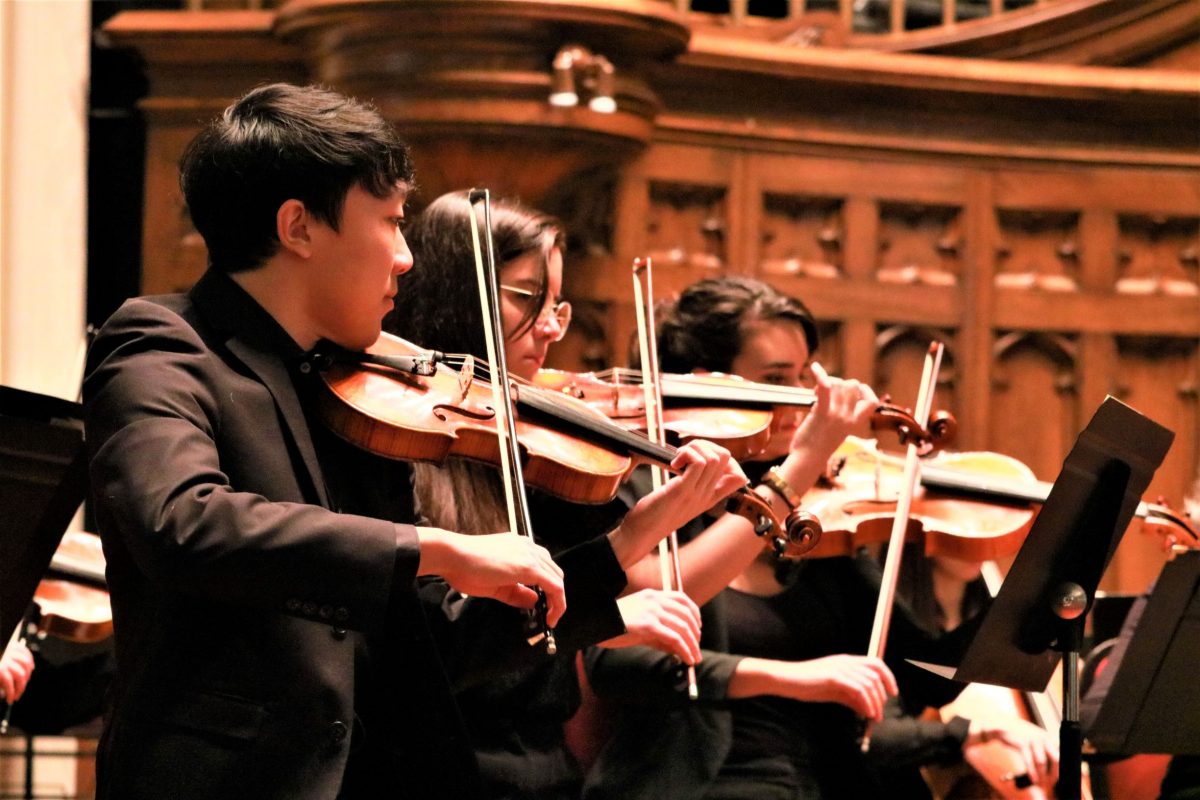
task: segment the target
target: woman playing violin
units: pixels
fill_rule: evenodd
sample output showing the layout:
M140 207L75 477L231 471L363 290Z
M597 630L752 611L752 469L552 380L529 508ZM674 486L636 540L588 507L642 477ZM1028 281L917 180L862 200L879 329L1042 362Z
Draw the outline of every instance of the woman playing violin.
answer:
M575 646L560 641L558 654L528 669L511 672L485 684L461 687L458 696L491 797L577 797L580 774L564 743L563 726L580 702L574 670L574 652L579 645L607 638L609 646L646 643L690 664L697 660L699 623L697 606L684 594L651 589L633 568L658 540L744 483L744 477L723 449L702 441L683 447L674 465L682 473L630 509L620 501L594 507L574 505L535 491L529 499L535 536L557 556L605 532L612 549L595 568L614 562L619 568L608 595L577 598L568 582L568 620L585 618L586 637L577 637ZM470 233L470 210L465 193L451 193L435 200L410 227L408 237L417 267L400 281L399 309L386 326L404 338L440 351L484 356L481 314L473 293L462 289L474 283L474 261ZM507 360L513 377L530 381L543 364L549 345L561 339L570 321L570 305L561 299L563 232L554 220L513 203L493 202L493 237L497 257ZM416 465L416 487L423 512L439 525L479 534L503 529L506 524L495 471L489 466L451 459L444 466ZM462 655L451 651L447 660L453 665Z
M889 663L852 653L865 653L877 591L877 571L869 558L838 557L790 564L764 551L740 567L729 588L703 607L705 652L699 669L700 701L692 704L677 688L675 677L656 655L645 650L595 651L589 655L589 674L598 695L625 700L616 735L608 742L586 780L586 798L841 798L878 796L856 741L856 718L881 719L886 699L900 691L917 702L948 700L956 690L942 679L922 676L892 655L934 652L934 641L901 613L893 619ZM663 372L722 371L756 381L792 386L813 382L821 401L799 424L793 414L780 414L763 461L745 468L768 482L772 502L783 512L818 479L829 457L847 434L865 427L879 402L868 385L831 379L812 358L818 343L816 324L803 304L754 279L732 277L702 281L686 289L661 318L657 335ZM711 523L696 519L680 536L686 538Z

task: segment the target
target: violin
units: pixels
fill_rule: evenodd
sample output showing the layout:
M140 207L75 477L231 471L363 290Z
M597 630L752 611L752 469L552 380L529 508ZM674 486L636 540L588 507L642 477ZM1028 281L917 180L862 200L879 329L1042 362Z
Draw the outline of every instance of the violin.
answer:
M69 530L64 536L51 560L50 575L39 582L33 598L33 615L30 621L36 629L39 637L51 636L78 643L95 643L107 639L113 632L112 609L104 578L105 562L99 537L93 534Z
M385 457L439 463L451 455L497 465L501 454L486 365L469 356L455 357L424 350L386 332L364 353L331 350L312 357L327 391L319 393L318 409L330 430L351 443ZM571 502L595 504L611 500L637 460L668 466L678 450L652 443L644 436L620 426L582 400L513 379L514 399L517 412L516 429L526 484ZM726 510L747 518L761 537L783 557L800 557L817 543L821 525L808 515L781 524L766 501L745 487L731 497Z
M1018 460L1000 453L984 452L940 453L922 463L919 492L914 500L905 540L922 543L926 555L938 555L969 561L991 561L1017 553L1041 505L1048 496L1052 484L1038 481L1030 469ZM886 541L896 506L896 488L902 467L901 459L878 451L871 442L851 437L834 453L830 475L804 497L805 506L822 520L822 540L808 557L850 555L860 546ZM1141 502L1135 512L1144 525L1161 533L1165 542L1200 544L1200 537L1187 519L1163 504Z
M105 588L105 563L99 538L94 534L67 531L52 558L48 577L41 580L37 586L28 611L13 632L12 640L24 642L31 633L40 640L50 636L81 644L93 644L109 638L114 631L110 598ZM0 717L0 735L7 733L13 709L13 703L5 703L4 713Z
M940 469L952 477L1033 482L1033 473L1021 462L996 453L940 454L921 466L921 483L913 500L906 532L907 542L922 542L926 555L938 555L969 561L991 560L1017 552L1035 516L1030 507L985 500L939 497L927 476ZM812 557L851 555L859 546L887 542L895 513L902 460L876 450L873 443L850 436L833 456L831 474L803 497L805 506L814 510L823 523L823 537Z
M703 438L725 446L740 460L761 453L769 440L772 409L779 407L812 407L816 401L815 391L808 388L759 383L724 373L661 374L664 425L680 439ZM633 429L645 429L645 407L640 387L641 373L635 370L614 369L596 373L576 373L542 369L534 379L536 385L556 390L587 403L619 423ZM884 401L875 411L871 421L872 431L895 431L901 444L916 443L922 455L932 453L951 442L957 429L956 420L949 412L941 411L934 413L928 426L919 425L910 410Z
M737 460L747 460L764 451L771 437L772 410L769 406L729 401L702 397L701 393L708 388L708 383L683 381L690 376L662 375L664 405L662 412L664 429L680 442L695 438L703 438L725 447ZM576 373L543 369L534 378L535 385L559 392L586 403L623 427L640 431L648 428L641 384L626 382L641 374L627 370L614 370L601 373ZM698 390L693 396L669 394L668 385L677 390L690 383ZM721 376L704 376L713 381L738 382L740 378Z

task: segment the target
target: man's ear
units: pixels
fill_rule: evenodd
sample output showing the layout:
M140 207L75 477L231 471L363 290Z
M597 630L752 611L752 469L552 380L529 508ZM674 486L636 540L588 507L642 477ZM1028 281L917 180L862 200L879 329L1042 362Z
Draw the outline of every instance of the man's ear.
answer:
M312 221L311 217L302 201L295 199L288 199L278 208L276 216L276 232L282 248L302 257L308 257L311 253L312 245L309 227Z

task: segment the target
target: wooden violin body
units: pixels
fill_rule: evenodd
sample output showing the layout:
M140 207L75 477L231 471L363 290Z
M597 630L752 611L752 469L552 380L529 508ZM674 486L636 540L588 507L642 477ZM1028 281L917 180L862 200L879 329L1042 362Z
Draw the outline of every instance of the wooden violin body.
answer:
M972 797L981 800L1047 800L1055 794L1040 785L1030 785L1022 779L1025 769L1017 753L1000 741L990 741L974 746L964 757L962 764L945 767L928 767L922 770L936 800L967 800ZM1029 720L1030 714L1020 691L1003 687L974 683L968 685L956 700L940 709L941 720L947 721L956 715L970 720L985 717Z
M79 643L92 643L101 641L112 635L113 623L109 593L103 589L105 563L99 537L89 533L68 531L64 536L51 562L51 573L57 576L43 579L37 586L33 600L35 612L31 620L40 636L52 636Z
M896 508L897 485L902 474L897 458L880 452L870 443L851 436L835 453L836 473L825 486L818 487L805 494L804 505L822 520L822 540L809 557L849 555L858 547L887 541ZM972 561L991 560L1017 552L1035 516L1029 507L940 495L923 484L914 497L905 540L922 543L925 553ZM935 467L967 475L1001 476L1013 480L1034 480L1032 473L1017 460L993 453L944 453L931 459L922 471Z

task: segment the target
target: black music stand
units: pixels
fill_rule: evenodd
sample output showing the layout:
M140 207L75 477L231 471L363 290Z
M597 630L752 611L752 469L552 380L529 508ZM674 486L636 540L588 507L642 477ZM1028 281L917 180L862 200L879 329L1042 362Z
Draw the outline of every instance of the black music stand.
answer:
M0 385L0 654L6 647L25 614L40 580L44 576L65 530L85 497L87 481L81 405L76 403Z
M1100 753L1124 756L1142 753L1181 755L1200 755L1200 684L1195 679L1195 666L1200 660L1200 551L1191 550L1178 555L1165 565L1130 638L1121 638L1104 669L1115 670L1107 692L1088 727L1088 739Z
M957 669L912 662L956 681L988 683L1034 692L1044 691L1061 655L1067 662L1064 668L1064 711L1060 734L1060 775L1057 790L1059 798L1080 798L1082 736L1079 721L1078 658L1082 643L1084 617L1100 579L1152 477L1168 451L1175 434L1111 397L1105 400L1074 445L1014 564Z

